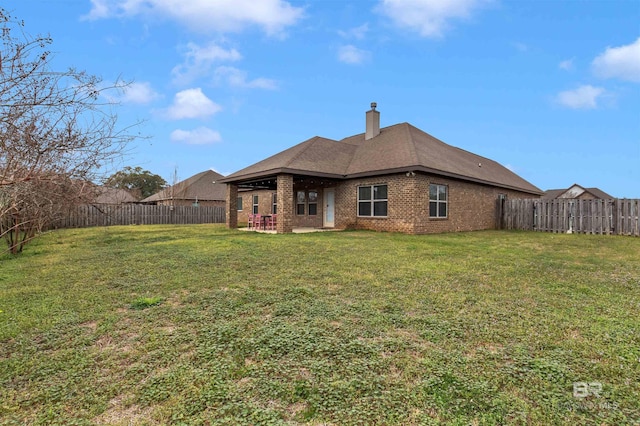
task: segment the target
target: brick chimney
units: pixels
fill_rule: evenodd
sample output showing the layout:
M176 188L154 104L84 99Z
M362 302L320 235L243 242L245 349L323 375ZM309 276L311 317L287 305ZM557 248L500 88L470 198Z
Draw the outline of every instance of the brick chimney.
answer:
M380 133L380 113L376 109L377 105L374 101L371 104L371 110L366 112L366 125L365 140L372 139Z

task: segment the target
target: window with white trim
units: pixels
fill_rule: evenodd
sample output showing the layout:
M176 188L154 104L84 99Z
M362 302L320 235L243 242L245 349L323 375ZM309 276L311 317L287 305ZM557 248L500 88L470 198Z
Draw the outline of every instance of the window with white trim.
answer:
M318 193L316 190L304 191L306 190L296 191L296 214L300 216L306 215L313 216L317 215Z
M429 218L447 218L448 212L448 187L445 185L434 184L430 184L429 189Z
M243 200L241 196L238 196L237 199L237 209L238 211L242 211L243 209Z
M306 192L304 191L297 191L296 196L296 214L299 215L304 215L306 210Z
M277 214L277 193L273 193L272 196L272 214Z
M253 198L253 210L252 208L253 214L258 214L259 212L259 199L258 195L254 195Z
M308 194L308 215L313 216L317 215L317 211L318 193L317 191L309 191Z
M378 185L358 186L358 216L365 217L386 217L388 208L388 195L387 185Z

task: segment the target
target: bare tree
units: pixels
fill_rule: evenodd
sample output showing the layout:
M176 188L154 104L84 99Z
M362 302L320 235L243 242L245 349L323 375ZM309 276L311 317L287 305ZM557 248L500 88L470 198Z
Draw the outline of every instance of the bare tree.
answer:
M13 253L21 252L25 244L61 217L72 207L94 196L92 181L97 181L101 172L113 161L121 157L128 143L138 136L131 134L131 127L119 128L113 102L104 93L108 91L123 90L124 85L121 81L108 85L99 78L73 68L60 72L51 69L52 54L48 49L53 40L47 36L30 37L24 30L24 23L10 16L4 9L0 8L0 119L0 237L4 237L8 244L8 250Z

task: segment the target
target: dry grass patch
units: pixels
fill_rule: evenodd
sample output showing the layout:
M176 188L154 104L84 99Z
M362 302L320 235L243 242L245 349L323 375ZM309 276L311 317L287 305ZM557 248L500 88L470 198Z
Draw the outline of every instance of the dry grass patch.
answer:
M92 419L92 423L100 425L126 426L152 423L152 415L153 409L150 407L143 408L131 403L133 399L131 395L119 395L109 401L106 411Z

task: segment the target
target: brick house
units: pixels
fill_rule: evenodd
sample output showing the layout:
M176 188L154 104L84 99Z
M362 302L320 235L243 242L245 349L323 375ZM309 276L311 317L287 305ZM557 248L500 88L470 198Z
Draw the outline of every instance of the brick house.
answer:
M494 161L449 145L407 123L380 128L380 114L372 102L372 109L366 113L366 132L337 141L317 136L230 175L219 181L227 184L227 226L233 228L246 221L248 213L278 214L277 233L289 233L296 227L379 230L414 234L491 229L496 227L497 201L501 198L538 198L542 191L511 171Z
M215 206L224 207L226 203L226 185L218 182L224 176L212 170L206 170L177 183L158 192L140 201L140 203L152 204L170 206Z

